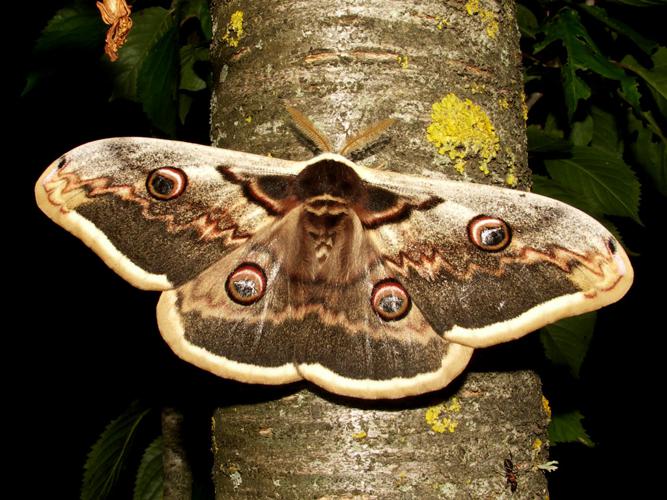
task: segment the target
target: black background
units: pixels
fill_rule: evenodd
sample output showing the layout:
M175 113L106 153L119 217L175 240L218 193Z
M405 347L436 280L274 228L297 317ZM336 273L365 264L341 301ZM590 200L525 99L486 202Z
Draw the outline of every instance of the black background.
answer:
M5 478L24 492L23 497L40 498L49 492L63 498L77 498L86 453L106 424L136 398L149 402L183 404L197 408L196 418L206 434L209 423L208 409L224 398L227 384L176 359L157 332L154 309L158 294L136 290L112 272L79 241L48 220L34 205L33 183L49 163L74 146L94 139L122 135L146 135L151 129L136 105L120 102L108 104L108 81L96 66L74 60L48 84L24 98L19 97L30 64L33 41L57 8L32 6L30 14L21 13L20 32L5 43L8 60L11 88L3 177L6 188L3 247L11 284L5 292L4 364L6 432L12 446L11 463L16 472ZM645 449L662 456L663 429L661 411L664 390L661 384L662 338L666 331L664 317L664 273L665 202L644 177L641 217L646 226L622 225L629 247L641 255L631 258L636 272L636 283L626 298L601 313L579 385L565 384L559 374L542 361L537 335L475 353L472 369L537 369L544 375L545 391L553 400L576 403L586 416L584 423L597 446L560 445L552 449L553 458L560 460L560 471L550 475L551 499L576 498L606 492L639 492L653 487L653 471L662 460L645 456ZM191 139L206 143L208 123L205 109L200 111L199 128L190 129ZM203 451L210 449L205 437L199 436ZM157 429L157 416L149 423Z

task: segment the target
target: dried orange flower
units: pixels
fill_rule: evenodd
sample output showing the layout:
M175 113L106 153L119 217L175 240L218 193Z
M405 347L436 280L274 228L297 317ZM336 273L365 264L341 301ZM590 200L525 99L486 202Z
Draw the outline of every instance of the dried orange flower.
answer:
M111 25L106 35L105 52L111 61L116 61L118 58L118 50L125 42L132 26L132 21L130 17L131 12L131 8L126 2L126 0L104 0L101 2L95 2L101 14L103 20L106 24Z

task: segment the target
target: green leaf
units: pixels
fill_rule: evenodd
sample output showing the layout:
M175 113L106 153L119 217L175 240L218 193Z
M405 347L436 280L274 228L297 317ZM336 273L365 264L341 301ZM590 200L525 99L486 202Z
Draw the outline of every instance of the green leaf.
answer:
M180 76L180 83L179 88L182 90L197 91L205 89L207 85L206 81L197 75L194 68L196 62L205 61L209 61L209 50L205 47L197 47L193 45L186 45L181 47L180 52L180 63L181 67Z
M650 177L654 186L663 196L667 196L667 145L638 119L630 112L627 120L630 132L636 132L637 136L636 140L630 144L630 149L636 161Z
M162 500L163 496L164 477L163 462L163 439L161 435L153 441L147 448L144 453L137 472L134 489L133 500Z
M133 22L133 27L124 46L119 49L119 60L111 65L115 73L113 98L123 98L135 101L139 100L137 84L140 72L145 60L159 41L169 32L174 29L174 22L170 10L158 7L153 7L139 10L132 16Z
M576 110L580 100L587 100L591 95L591 90L588 84L576 74L576 66L568 62L561 67L561 75L565 102L568 113L568 118L571 120Z
M564 137L564 133L558 124L558 121L553 113L548 113L545 119L544 126L543 128L546 133L552 136L561 138L562 140Z
M567 53L566 61L561 68L564 94L569 120L574 115L579 101L590 97L591 90L587 83L578 75L577 70L590 70L606 78L619 81L626 97L638 105L638 94L633 79L627 75L622 69L612 62L602 53L588 33L577 12L570 8L564 8L553 18L549 21L544 30L545 34L544 40L536 45L536 52L540 51L552 43L559 42L563 45Z
M516 4L517 9L516 12L517 21L521 35L530 37L534 39L539 29L539 25L536 17L530 9L521 4Z
M667 5L667 0L610 0L615 3L623 4L638 7L653 7L663 5Z
M191 95L184 93L179 93L179 119L180 123L184 125L187 117L189 113L194 99Z
M101 52L104 45L106 26L101 19L98 10L81 4L76 6L64 8L56 12L38 38L35 45L35 51L36 55L60 51L72 51L76 50L97 51Z
M602 215L598 206L591 203L589 199L567 189L554 180L544 176L534 174L532 177L532 192L545 196L556 199L575 207L585 212L594 217L598 218Z
M589 205L595 207L595 213L630 217L641 224L638 214L638 208L640 192L640 185L631 169L616 152L590 147L573 146L571 158L548 159L544 160L547 171L551 177L568 191L574 193Z
M43 81L51 72L43 70L30 70L26 77L26 81L21 93L21 98L27 95Z
M177 40L178 34L176 28L172 26L152 48L144 60L137 78L137 96L143 107L144 111L154 125L164 132L172 136L175 135L178 112L177 90L178 82L178 53Z
M578 316L563 319L545 327L540 332L540 338L547 357L554 363L568 366L571 373L575 378L579 378L580 369L589 347L595 326L596 316L595 311Z
M612 114L594 105L591 109L591 114L594 123L593 134L591 145L595 148L601 149L610 152L615 152L622 153L622 142L619 136L617 121Z
M544 176L533 174L532 179L532 192L545 196L556 199L585 212L595 218L612 233L612 234L623 246L628 254L637 256L639 254L628 248L618 230L610 221L604 218L600 211L599 207L591 203L589 199L567 189L554 180Z
M189 19L193 17L198 19L204 35L209 42L212 38L212 24L209 4L209 0L186 0L183 4L183 10L181 14L181 25Z
M660 93L654 88L650 87L651 94L652 94L656 102L657 108L659 112L663 117L667 118L667 98L663 97L661 93Z
M627 76L620 80L621 89L620 94L631 106L637 110L641 110L641 103L640 105L641 95L637 79L631 76Z
M573 122L570 135L570 139L575 146L587 146L593 140L594 127L593 116L589 114L581 121Z
M649 55L657 46L656 42L645 37L623 22L608 15L607 11L602 7L594 5L578 5L582 10L614 31L626 37L632 41L642 50Z
M560 414L554 414L548 428L549 440L553 443L562 443L579 442L589 447L593 447L594 443L588 435L581 422L583 415L577 410L571 412Z
M42 31L34 46L32 67L26 78L26 82L21 95L25 96L35 88L48 81L50 77L61 72L69 76L67 69L73 59L90 57L90 54L96 55L98 60L103 51L106 28L96 9L83 5L77 5L57 11Z
M542 129L535 125L530 125L527 127L528 147L529 153L560 153L569 152L573 146L572 142L571 142Z
M637 62L635 58L629 55L622 59L622 64L640 76L649 86L653 91L663 99L667 100L667 47L660 47L652 57L653 68L649 70Z
M138 404L134 403L126 411L107 426L97 441L92 447L86 460L81 495L81 500L99 500L107 497L118 479L127 459L135 435L140 424L150 410L141 408Z

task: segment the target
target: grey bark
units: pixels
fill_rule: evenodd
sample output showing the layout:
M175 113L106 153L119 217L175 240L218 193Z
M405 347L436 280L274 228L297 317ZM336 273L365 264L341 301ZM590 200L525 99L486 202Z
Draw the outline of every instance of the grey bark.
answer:
M370 166L385 163L390 170L500 184L512 173L524 189L531 183L527 163L520 57L513 2L472 2L466 2L341 0L311 2L292 0L259 0L254 2L220 1L213 4L214 38L212 56L215 86L212 102L211 137L215 146L290 159L308 159L313 153L295 134L284 110L285 103L303 111L338 145L345 137L380 119L393 116L398 122L391 132L391 140L358 161ZM519 471L516 498L545 498L546 480L536 465L547 460L546 416L538 377L530 372L466 374L445 390L421 397L389 403L337 398L303 384L276 396L272 390L216 410L213 423L214 478L217 498L500 498L510 495L502 465L510 454ZM433 105L449 93L480 105L492 122L501 148L489 164L490 175L480 172L478 158L471 154L463 176L454 170L451 160L424 138ZM243 13L243 35L229 23L234 12Z
M173 408L166 407L161 410L161 422L163 441L163 469L164 473L163 500L186 500L192 498L192 475L183 444L182 437L183 415Z

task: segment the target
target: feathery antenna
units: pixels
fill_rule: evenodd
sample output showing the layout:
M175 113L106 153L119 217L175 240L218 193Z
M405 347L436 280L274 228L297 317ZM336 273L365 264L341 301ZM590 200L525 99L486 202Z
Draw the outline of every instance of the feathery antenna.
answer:
M321 152L333 152L333 148L329 140L306 116L296 109L292 107L286 106L286 109L291 116L294 123L298 130L307 138L314 143L314 144Z
M378 122L363 130L359 133L349 138L348 139L339 153L344 156L348 156L353 153L362 149L374 141L384 133L396 120L389 118Z

